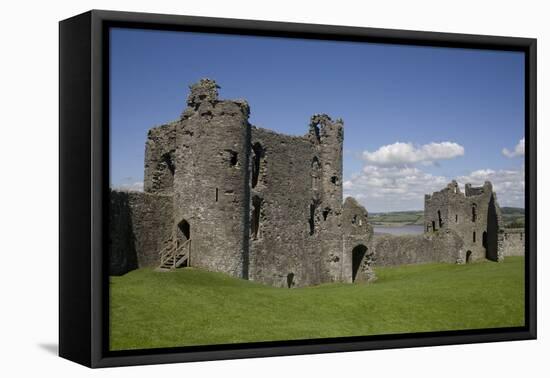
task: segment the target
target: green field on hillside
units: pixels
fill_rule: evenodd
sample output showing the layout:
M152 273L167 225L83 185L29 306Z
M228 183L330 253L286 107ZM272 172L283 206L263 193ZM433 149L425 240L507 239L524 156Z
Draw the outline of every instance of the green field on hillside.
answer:
M140 269L119 277L111 277L110 336L111 350L117 350L245 342L333 337L519 326L524 325L524 260L520 257L507 257L503 263L483 262L464 265L432 264L377 268L378 280L371 284L327 284L314 287L291 289L274 288L216 273L187 268L168 273L159 273L149 269Z
M369 214L369 222L376 226L397 227L408 225L423 225L424 221L424 213L421 211L400 211L394 212L372 213ZM506 207L502 207L501 210L503 218L504 226L510 228L519 228L524 227L525 212L523 208Z

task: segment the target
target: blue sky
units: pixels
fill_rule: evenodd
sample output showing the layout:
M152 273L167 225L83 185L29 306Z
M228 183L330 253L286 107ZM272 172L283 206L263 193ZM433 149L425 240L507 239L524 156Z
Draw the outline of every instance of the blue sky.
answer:
M177 119L184 108L189 85L205 77L215 79L221 87L220 96L227 99L244 98L251 104L251 124L288 134L301 135L306 134L310 116L315 113L325 113L344 120L344 194L356 196L370 211L385 211L423 209L423 194L442 188L451 179L479 184L488 179L493 181L501 205L524 206L524 159L521 141L524 136L524 53L426 47L190 33L125 29L112 29L111 34L111 187L139 189L143 178L144 145L148 128Z

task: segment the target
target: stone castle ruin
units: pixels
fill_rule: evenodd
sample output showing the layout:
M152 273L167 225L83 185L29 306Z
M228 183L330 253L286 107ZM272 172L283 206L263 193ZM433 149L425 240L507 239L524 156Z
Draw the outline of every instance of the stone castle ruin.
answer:
M297 287L330 282L368 282L374 280L373 265L392 265L434 262L463 263L483 259L501 261L505 255L523 254L523 233L503 229L499 207L490 182L477 189L468 184L462 194L455 180L442 190L425 197L425 229L422 235L374 235L365 208L350 196L343 201L342 182L343 122L323 114L311 116L308 133L302 136L288 136L249 124L249 106L245 100L221 100L218 96L218 87L213 80L204 79L190 87L187 105L179 120L149 130L145 147L144 192L110 191L110 273L116 276L141 267L154 267L161 271L169 271L182 266L189 266L222 273L279 287Z
M373 248L376 255L376 265L395 265L437 262L452 263L468 263L485 259L498 262L503 261L505 256L524 255L524 229L504 229L500 207L491 183L486 181L482 187L474 187L470 184L465 184L465 193L461 192L457 182L453 180L443 189L430 195L426 193L424 208L424 233L420 235L375 235Z
M373 231L367 220L367 211L350 197L343 203L342 180L343 122L324 115L314 115L305 136L288 136L250 125L248 104L242 100L222 100L218 98L218 87L213 80L204 79L190 87L186 108L179 120L149 130L145 156L144 192L111 191L110 235L111 274L122 274L133 269L149 266L168 271L180 266L190 266L223 273L280 287L306 286L327 282L369 281L373 279L371 242Z
M473 187L467 183L465 187L465 193L462 193L456 181L452 181L446 188L425 197L424 219L426 232L436 232L440 230L451 230L457 233L462 241L462 247L456 256L457 262L468 262L483 259L495 261L503 261L503 241L504 237L502 217L491 182L487 182L481 187Z

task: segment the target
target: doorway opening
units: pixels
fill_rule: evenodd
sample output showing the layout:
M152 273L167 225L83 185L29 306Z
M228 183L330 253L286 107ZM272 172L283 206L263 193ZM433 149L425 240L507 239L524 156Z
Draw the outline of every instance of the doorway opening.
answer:
M190 239L190 225L187 220L183 219L178 225L178 230L177 234L178 244L180 244Z
M364 259L367 252L367 247L361 244L353 248L352 253L352 282L356 282L355 281L359 272Z

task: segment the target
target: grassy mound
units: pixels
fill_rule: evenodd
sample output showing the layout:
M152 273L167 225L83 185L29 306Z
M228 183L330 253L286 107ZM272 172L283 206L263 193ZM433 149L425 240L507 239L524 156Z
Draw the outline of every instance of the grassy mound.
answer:
M315 287L292 289L273 288L248 281L231 278L225 275L188 268L169 273L159 273L149 269L140 269L119 277L111 277L111 350L119 350L164 347L349 336L519 326L524 325L524 261L522 257L507 257L503 263L484 262L465 265L435 264L377 268L378 280L372 284L328 284Z

